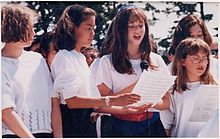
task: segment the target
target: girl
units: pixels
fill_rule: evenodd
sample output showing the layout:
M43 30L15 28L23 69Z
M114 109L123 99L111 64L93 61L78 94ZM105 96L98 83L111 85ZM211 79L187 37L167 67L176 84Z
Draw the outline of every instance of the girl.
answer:
M181 19L178 24L174 31L173 38L171 44L171 49L173 50L173 54L175 54L175 52L176 48L181 41L189 37L198 38L203 40L208 44L210 48L214 45L212 38L203 20L199 17L195 15L187 15L187 16ZM210 58L211 61L210 66L210 70L216 82L217 80L218 82L218 62L215 58L211 57ZM170 70L171 72L172 66L172 62L168 67Z
M162 72L165 74L170 74L165 64L160 56L152 52L151 51L149 36L149 30L147 22L147 18L143 10L133 5L123 5L120 9L116 16L112 25L111 33L107 39L109 43L104 43L107 45L105 49L109 48L107 52L110 52L110 54L106 55L101 58L99 62L99 66L97 74L97 82L99 90L102 96L116 96L125 92L131 92L136 82L139 78L142 72L140 65L141 61L147 61L150 66L148 70L151 72ZM160 120L158 112L152 113L147 113L143 112L138 114L113 114L112 136L121 137L133 137L162 136L166 136Z
M137 95L133 94L127 94L115 97L105 97L93 98L90 96L98 96L99 94L98 89L93 87L90 81L90 71L88 66L86 62L86 58L80 51L82 47L90 47L92 41L94 36L95 18L96 12L89 8L75 4L77 5L72 5L66 8L58 22L55 35L56 43L58 47L59 51L56 55L51 65L51 69L52 75L54 79L54 89L56 94L61 97L61 108L63 127L63 133L64 137L94 137L96 133L93 130L89 117L92 110L87 108L102 107L108 107L114 105L120 105L124 106L138 101L141 98Z
M3 124L2 129L2 137L24 138L31 137L43 137L48 138L52 137L51 120L51 97L52 81L47 65L45 61L41 55L33 52L27 52L23 50L26 47L30 46L34 37L35 33L33 29L34 21L37 16L35 12L28 8L27 7L13 4L9 4L1 8L1 35L2 33L1 41L5 43L4 47L1 51L2 57L1 56L2 66L2 83L1 81L2 89L2 120ZM57 116L53 114L52 117Z
M201 84L216 84L209 70L210 62L210 56L209 58L210 53L208 44L200 39L189 38L184 40L180 43L176 49L176 52L173 64L173 69L172 73L177 76L176 82L173 87L173 92L170 97L170 106L169 111L162 113L161 117L165 128L168 129L167 132L171 137L196 137L202 128L206 124L203 122L190 122L189 120L195 100L198 89ZM169 118L172 117L172 119Z

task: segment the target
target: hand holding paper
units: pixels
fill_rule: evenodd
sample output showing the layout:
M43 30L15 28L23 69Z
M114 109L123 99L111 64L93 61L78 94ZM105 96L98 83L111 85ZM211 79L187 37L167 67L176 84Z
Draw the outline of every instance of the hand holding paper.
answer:
M166 75L159 72L155 72L143 71L142 75L141 76L133 90L132 93L135 93L141 96L141 100L134 104L132 105L139 106L148 103L154 103L154 104L160 101L160 100L163 96L169 89L174 83L174 81L176 78L176 76Z

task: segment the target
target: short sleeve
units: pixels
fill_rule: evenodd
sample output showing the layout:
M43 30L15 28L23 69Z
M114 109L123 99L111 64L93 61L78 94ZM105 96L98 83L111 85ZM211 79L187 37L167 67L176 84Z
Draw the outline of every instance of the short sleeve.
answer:
M160 111L160 118L163 125L165 129L171 129L172 125L173 127L175 115L174 113L175 109L174 111L175 108L173 99L172 95L174 94L171 94L170 97L170 105L169 109Z
M3 74L2 77L2 91L1 89L2 93L2 99L1 97L2 101L2 110L8 108L12 108L10 107L14 108L16 107L15 100L15 98L12 92L12 88L13 84L12 86L12 81L7 80L7 79Z
M97 86L102 84L103 83L110 89L112 89L113 83L111 73L112 65L111 67L112 63L111 65L110 55L105 55L107 56L104 56L100 59L97 71L96 80L96 84Z
M64 53L59 51L55 57L51 65L51 70L52 76L54 80L54 84L53 86L54 90L52 90L56 93L58 93L62 94L64 99L67 99L78 95L79 88L83 86L83 83L79 76L78 77L76 70L75 72L76 65L74 65L75 61L72 60L71 55L67 54L69 53Z
M161 56L158 55L158 59L159 67L160 71L165 74L170 74L169 70L167 66Z

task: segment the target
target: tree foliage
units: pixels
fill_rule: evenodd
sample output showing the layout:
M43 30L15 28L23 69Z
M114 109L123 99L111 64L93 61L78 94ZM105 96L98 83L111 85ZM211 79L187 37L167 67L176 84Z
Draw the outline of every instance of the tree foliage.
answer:
M117 12L117 6L120 2L112 1L85 2L83 1L29 1L27 2L29 7L36 10L40 16L39 21L35 26L36 28L35 32L36 31L38 35L35 37L39 37L44 33L51 31L55 26L64 9L68 6L74 4L80 4L89 7L93 9L97 12L96 23L96 32L93 45L95 45L100 51L102 42L104 39L108 25L107 23L113 19ZM168 16L169 15L174 13L179 17L183 15L189 14L200 13L202 19L208 21L212 20L213 16L212 14L206 14L204 13L204 9L203 2L185 3L187 2L161 2L166 4L168 6L157 8L156 8L155 4L154 6L155 2L138 2L146 5L144 9L147 11L151 11L153 17L149 19L149 21L150 25L154 25L156 22L160 20L159 14L164 13ZM167 49L169 47L170 39L171 41L171 36L175 27L171 26L167 36L166 38L155 38L158 39L158 45ZM175 20L174 19L173 23L177 24L178 20ZM218 27L214 27L215 30L218 30ZM196 9L197 6L199 6L199 10ZM137 2L128 2L130 3L134 3L135 4ZM20 2L15 2L18 3Z

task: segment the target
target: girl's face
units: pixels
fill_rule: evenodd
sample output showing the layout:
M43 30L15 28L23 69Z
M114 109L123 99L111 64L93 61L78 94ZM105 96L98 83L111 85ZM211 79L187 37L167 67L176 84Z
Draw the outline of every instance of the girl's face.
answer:
M189 29L190 37L197 38L203 40L204 40L204 37L202 29L199 24L197 24L193 26Z
M138 48L141 42L144 37L145 33L145 23L138 20L133 22L128 22L128 46L138 46Z
M200 80L200 76L204 73L207 67L208 63L208 58L207 54L203 53L205 52L200 51L195 55L188 55L184 61L183 59L183 67L184 65L186 69L187 77L188 81L198 81Z
M77 38L77 42L76 46L85 47L89 47L91 45L93 38L95 34L94 30L95 24L95 16L90 16L87 20L81 23L79 27L77 27L76 32Z

